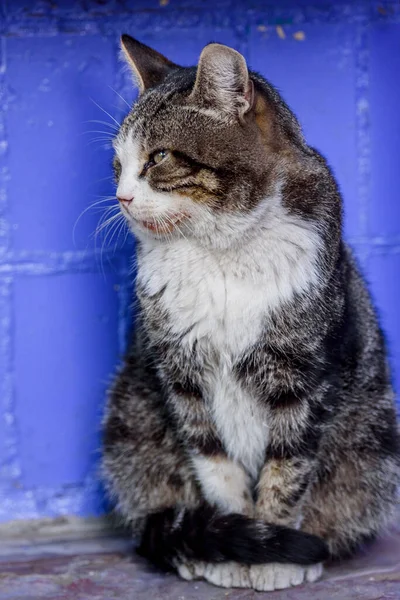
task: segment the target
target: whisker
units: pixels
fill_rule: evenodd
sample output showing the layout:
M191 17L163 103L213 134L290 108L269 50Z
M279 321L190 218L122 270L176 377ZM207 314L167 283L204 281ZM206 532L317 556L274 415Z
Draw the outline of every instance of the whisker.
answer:
M118 212L119 210L119 206L115 204L114 204L110 206L106 208L105 208L102 216L100 220L102 222L107 218L109 214L116 211Z
M166 213L162 216L163 218L165 224L166 222L166 227L168 227L168 223L174 226L175 225L171 218L168 215L168 213ZM167 231L167 238L170 238L171 244L173 239L172 231Z
M104 109L96 102L91 98L91 101L103 112L112 119L119 129L120 126L120 123L109 113Z
M118 239L118 235L117 233L119 230L124 221L124 216L121 214L122 219L118 220L118 219L113 223L113 227L109 230L112 231L112 234L108 242L108 243L110 246L113 239L116 234Z
M110 228L109 228L104 237L104 239L102 247L102 252L104 248L104 247L110 244L120 223L120 219L125 217L121 214L112 222L112 224Z
M104 214L100 221L99 225L94 233L95 239L95 249L97 255L97 241L100 237L100 233L104 231L104 229L110 227L103 237L100 249L100 266L104 277L104 271L103 254L105 246L106 246L107 238L114 227L118 223L118 219L125 217L119 212L119 207L110 207L110 209L106 209L109 211L113 208L118 208L118 213L108 218L105 222L100 225L101 222L104 218Z
M118 209L118 214L113 215L103 222L102 221L105 217L103 216L100 220L100 222L95 231L93 235L97 236L106 228L117 218L121 216ZM107 212L111 212L111 209L115 207L110 207L110 210Z
M108 86L111 90L119 96L122 101L123 99L123 102L129 107L127 108L131 108L131 105L123 98L121 94L120 94L114 89L110 86Z
M168 231L168 224L166 220L164 215L160 215L159 217L162 225L165 230L165 234L167 238L167 241L169 241L171 246L173 239L172 232Z
M108 180L112 180L114 179L114 175L108 175L110 176L106 176L106 177L95 180L94 181L93 183L97 183Z
M113 123L110 123L105 121L93 119L91 120L85 121L85 123L95 123L104 125L118 131L119 128Z
M95 130L87 130L82 132L78 135L97 134L101 134L106 136L109 137L110 140L114 139L114 135L113 133L109 131Z
M176 225L175 225L178 231L183 238L187 241L187 238L179 226L178 222Z
M84 209L77 218L75 222L73 227L72 234L73 244L75 245L76 244L75 235L76 228L80 220L83 216L83 215L89 211L89 210L94 209L99 206L99 205L116 198L114 197L110 197L108 198L104 198L97 201L91 204Z
M183 232L179 226L179 223L175 223L169 216L167 212L166 214L166 218L169 219L170 223L174 225L178 231L182 236L186 241L187 239Z
M124 217L123 219L118 227L117 233L116 236L116 240L113 252L115 254L121 234L127 226L126 220ZM122 245L125 243L126 235L122 244Z
M110 218L111 219L116 216L117 213L113 214L112 215L112 211L107 209L102 215L95 229L91 235L92 238L97 238L102 230L111 222Z
M97 204L100 200L101 198L101 202L104 202L108 200L114 200L116 202L117 200L115 195L111 196L107 196L99 195L98 197L99 201L98 199Z
M124 246L126 242L129 234L130 232L130 230L126 222L125 221L126 229L125 235L124 239L123 244Z
M88 146L99 142L104 142L104 148L111 149L112 147L112 142L110 139L106 138L96 138L89 140L86 145Z

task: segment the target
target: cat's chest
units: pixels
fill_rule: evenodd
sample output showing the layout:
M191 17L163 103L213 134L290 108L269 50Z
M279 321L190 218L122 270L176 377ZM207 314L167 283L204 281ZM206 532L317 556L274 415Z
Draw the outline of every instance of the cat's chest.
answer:
M211 345L216 351L228 355L232 360L257 341L261 332L266 313L265 290L260 282L250 274L245 274L235 262L221 264L212 255L184 245L179 245L162 250L154 250L142 259L138 276L140 284L148 295L157 298L158 309L165 317L165 331L180 336L182 345L193 346Z
M265 302L265 289L257 278L241 270L238 264L222 264L206 254L192 251L190 247L166 248L163 253L153 251L142 259L137 279L144 292L143 306L146 311L146 294L152 310L161 315L157 322L156 335L178 339L180 344L173 343L176 353L174 359L186 369L194 355L201 365L202 387L210 417L228 455L234 460L242 463L251 476L255 477L262 463L268 438L268 429L265 412L246 386L246 381L239 379L234 370L234 364L240 355L258 340L263 331L267 310Z

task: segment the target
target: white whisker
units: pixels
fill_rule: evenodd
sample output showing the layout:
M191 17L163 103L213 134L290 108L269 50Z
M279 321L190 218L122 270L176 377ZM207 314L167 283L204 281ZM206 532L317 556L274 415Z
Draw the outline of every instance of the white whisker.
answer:
M93 210L100 207L98 206L107 202L113 200L115 201L115 197L108 197L96 201L88 206L80 213L75 222L73 227L72 234L73 244L75 245L76 244L75 235L76 228L80 220L83 216L85 214L90 210ZM100 210L103 210L102 206Z
M95 101L91 98L91 101L103 112L112 119L119 129L120 126L120 123L109 113L104 109Z
M81 132L80 135L95 134L101 134L108 137L110 140L114 139L114 135L113 133L109 131L95 130L88 130Z
M121 216L122 216L119 211L119 209L118 209L118 213L113 215L103 222L101 221L105 218L104 214L103 216L100 220L99 224L96 229L93 236L97 236L106 228L117 218ZM111 212L112 208L115 208L111 206L109 210L108 208L108 212ZM115 207L116 210L118 207Z
M114 130L118 131L119 127L117 127L114 123L110 123L105 121L92 119L85 122L88 123L95 123L104 125L113 129Z
M112 141L107 138L95 138L93 139L88 141L86 145L87 146L92 145L95 143L104 142L104 146L102 146L106 149L111 149L112 147Z
M131 105L123 98L121 94L118 93L115 89L110 86L108 86L113 92L117 94L122 101L123 99L123 102L129 107L127 108L131 108Z

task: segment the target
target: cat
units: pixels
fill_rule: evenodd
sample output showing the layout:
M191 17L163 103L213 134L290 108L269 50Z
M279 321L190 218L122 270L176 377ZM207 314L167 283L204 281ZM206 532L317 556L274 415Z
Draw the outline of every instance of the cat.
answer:
M250 587L260 591L280 589L318 579L327 558L346 556L380 533L393 517L399 480L399 444L393 395L384 339L367 289L351 251L342 239L342 198L326 159L306 143L299 122L273 86L248 67L243 56L227 46L211 43L203 49L197 67L183 68L125 34L120 45L139 87L139 96L114 139L116 195L129 226L137 240L136 323L128 353L110 391L104 420L103 463L105 478L118 510L140 536L139 552L160 567L174 570L185 579L201 578L223 587Z

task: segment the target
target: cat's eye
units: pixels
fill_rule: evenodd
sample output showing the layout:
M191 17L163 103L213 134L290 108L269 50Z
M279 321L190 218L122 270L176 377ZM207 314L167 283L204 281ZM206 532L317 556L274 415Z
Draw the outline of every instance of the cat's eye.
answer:
M167 151L165 150L160 150L156 152L151 156L151 159L154 164L159 164L167 155Z
M163 161L167 156L169 154L167 150L162 149L154 152L149 155L149 160L144 164L143 169L141 173L141 177L144 177L151 168L157 165Z

